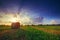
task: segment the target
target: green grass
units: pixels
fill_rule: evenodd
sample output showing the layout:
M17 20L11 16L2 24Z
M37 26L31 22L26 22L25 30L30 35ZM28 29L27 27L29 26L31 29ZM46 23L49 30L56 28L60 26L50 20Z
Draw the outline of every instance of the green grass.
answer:
M10 30L12 28L10 26L0 25L0 32L6 30Z
M40 30L35 29L29 26L27 26L25 27L27 28L21 27L25 29L11 29L11 27L2 27L1 25L0 33L2 29L3 32L3 28L5 30L13 30L11 32L7 32L3 33L1 37L0 36L0 40L23 40L21 39L26 40L60 40L60 35L56 35L45 32L44 32ZM52 29L54 29L53 27ZM47 28L48 28L48 27L47 26Z
M56 26L50 25L46 26L48 25L41 25L43 26L37 25L33 27L45 28L48 29L59 30L60 30L60 26Z

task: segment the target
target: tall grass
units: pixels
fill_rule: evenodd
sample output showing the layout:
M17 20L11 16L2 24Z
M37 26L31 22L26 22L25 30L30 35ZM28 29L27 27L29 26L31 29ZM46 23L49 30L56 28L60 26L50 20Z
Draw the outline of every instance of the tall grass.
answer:
M19 29L11 29L11 28L8 28L6 30L8 30L9 32L2 33L2 35L0 36L0 40L60 40L60 35L54 35L54 34L51 34L46 32L44 32L40 30L35 29L29 26L26 26ZM3 29L3 28L1 27ZM27 27L25 28L25 27ZM1 32L1 31L0 32Z

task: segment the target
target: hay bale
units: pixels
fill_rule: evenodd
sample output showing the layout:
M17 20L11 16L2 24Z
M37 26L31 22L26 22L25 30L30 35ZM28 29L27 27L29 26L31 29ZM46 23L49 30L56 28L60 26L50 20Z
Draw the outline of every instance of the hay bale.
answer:
M11 25L12 30L13 29L17 29L20 28L20 23L18 22L13 22Z

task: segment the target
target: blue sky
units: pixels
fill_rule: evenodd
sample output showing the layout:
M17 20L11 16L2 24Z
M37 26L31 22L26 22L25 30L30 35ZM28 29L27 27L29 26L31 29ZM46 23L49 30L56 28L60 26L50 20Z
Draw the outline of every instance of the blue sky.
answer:
M34 20L37 18L39 17L43 17L44 18L43 21L46 25L46 23L49 24L53 19L55 23L56 20L56 23L59 22L60 22L60 0L0 0L0 18L2 18L1 15L3 14L1 13L6 14L14 14L14 15L19 12L19 14L22 14L19 16L22 16L24 18L23 16L27 16L25 17L29 16L30 20L31 20L35 22ZM21 13L22 11L24 13ZM5 16L4 20L6 18ZM37 21L39 19L36 20ZM38 22L40 22L39 20ZM2 19L0 19L0 20L1 20ZM59 23L59 24L60 24L60 23Z

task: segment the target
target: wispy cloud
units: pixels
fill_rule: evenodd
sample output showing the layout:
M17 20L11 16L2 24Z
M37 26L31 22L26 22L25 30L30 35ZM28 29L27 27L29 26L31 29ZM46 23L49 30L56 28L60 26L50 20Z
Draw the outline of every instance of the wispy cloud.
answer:
M51 20L50 23L51 24L57 24L59 23L55 20Z

